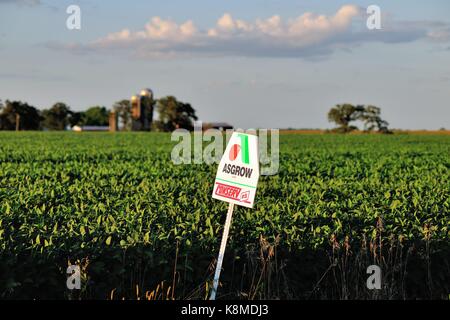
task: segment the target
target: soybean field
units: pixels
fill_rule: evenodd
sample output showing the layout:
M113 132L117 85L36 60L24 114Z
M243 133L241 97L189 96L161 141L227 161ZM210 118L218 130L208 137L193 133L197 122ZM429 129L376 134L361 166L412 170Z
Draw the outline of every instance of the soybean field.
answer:
M217 164L173 165L170 152L175 144L166 133L0 132L0 299L204 299L208 297L228 204L211 198ZM450 135L392 135L284 134L280 136L279 174L260 177L254 209L235 208L222 272L219 299L450 299ZM370 291L366 286L368 265L378 265L383 271L383 288ZM67 267L74 264L80 266L82 273L81 290L69 291L66 286Z

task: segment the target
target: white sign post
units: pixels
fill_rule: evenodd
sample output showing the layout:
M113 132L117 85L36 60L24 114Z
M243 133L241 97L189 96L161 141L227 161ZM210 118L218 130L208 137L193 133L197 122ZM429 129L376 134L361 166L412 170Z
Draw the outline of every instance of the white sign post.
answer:
M224 154L219 164L213 191L213 198L221 200L229 203L229 205L218 257L210 300L215 300L224 255L230 226L234 207L235 204L249 208L253 207L259 175L259 167L258 136L242 133L234 132L231 137Z

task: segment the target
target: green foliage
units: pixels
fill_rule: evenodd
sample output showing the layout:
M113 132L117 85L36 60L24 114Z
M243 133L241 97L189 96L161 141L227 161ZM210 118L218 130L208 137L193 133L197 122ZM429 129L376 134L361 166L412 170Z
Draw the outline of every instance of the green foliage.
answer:
M370 105L365 108L364 112L361 117L361 118L365 123L365 130L368 131L372 131L377 128L377 131L385 133L389 133L388 125L389 125L387 121L381 119L380 115L381 113L381 109L375 106Z
M158 99L157 104L157 110L159 114L159 122L157 122L160 126L160 131L172 131L178 128L182 128L192 130L194 125L193 121L198 119L195 113L195 111L189 103L184 103L178 100L173 96L168 96L164 98Z
M38 130L40 127L41 116L39 111L34 107L22 102L18 101L12 101L6 100L5 105L0 103L0 130L16 130L16 117L17 113L20 117L19 120L20 124L19 126L19 130Z
M103 106L95 106L88 108L84 113L83 121L83 125L104 126L108 126L109 124L109 112L107 108Z
M328 120L337 124L339 126L333 130L334 132L345 133L359 129L355 126L351 126L350 122L359 120L364 121L365 131L372 131L376 128L378 132L386 133L390 133L387 121L381 119L380 115L381 109L372 105L366 106L360 105L356 106L349 104L338 104L328 112Z
M126 99L116 102L113 106L113 110L115 110L121 122L123 131L130 131L131 129L131 120L132 122L131 113L131 105L130 100Z
M69 123L71 127L75 126L76 125L80 126L84 125L85 121L85 113L83 112L72 112L70 115L69 119Z
M56 102L50 109L46 109L42 111L43 118L43 122L42 124L43 128L50 130L64 130L70 122L69 120L72 113L69 106L61 102Z
M343 132L349 132L355 129L349 125L351 121L354 121L360 119L364 111L364 106L354 106L350 104L344 104L340 105L338 104L333 108L329 111L328 116L329 121L334 122L338 125L340 130Z
M123 294L136 291L134 285L139 283L141 288L155 288L160 281L172 279L174 260L178 242L179 274L186 287L191 289L205 281L205 273L218 252L227 205L210 197L217 165L173 165L169 157L173 145L168 134L123 133L114 135L103 133L37 133L16 135L0 131L1 148L0 159L0 297L43 298L64 298L66 262L89 258L87 270L90 280L86 296L105 299L114 287ZM285 269L287 280L293 284L303 270L320 270L332 237L342 243L347 236L355 244L377 237L377 225L380 218L383 222L383 239L398 239L418 245L432 229L430 247L445 254L448 265L450 234L450 182L449 169L450 136L387 136L285 135L281 137L280 170L279 175L261 177L254 210L239 207L235 210L227 252L225 264L224 282L238 256L245 258L251 245L259 245L260 235L272 242L279 238L279 256L284 252L289 268ZM299 254L309 253L323 259L300 259ZM321 273L297 281L304 285L309 278L320 279ZM434 287L442 288L446 284L445 278ZM433 266L445 268L445 259Z

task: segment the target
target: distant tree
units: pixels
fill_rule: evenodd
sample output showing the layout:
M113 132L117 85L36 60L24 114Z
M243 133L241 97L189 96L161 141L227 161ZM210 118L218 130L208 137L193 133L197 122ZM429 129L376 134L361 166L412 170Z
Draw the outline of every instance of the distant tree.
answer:
M116 102L113 106L113 110L115 110L122 124L122 130L128 131L131 130L131 119L132 121L131 114L131 105L130 100L123 99L123 100Z
M41 116L39 110L32 106L26 103L19 101L12 101L6 100L5 104L1 103L0 108L0 130L15 130L17 126L18 130L39 130L40 128Z
M84 119L83 123L86 125L107 126L109 125L109 112L107 108L103 106L95 106L88 108L84 113Z
M72 112L70 115L68 120L71 127L78 125L79 126L83 126L85 122L85 112L81 111L79 112Z
M151 125L151 131L156 131L158 132L165 131L165 128L163 123L159 120L153 120L152 124Z
M381 113L381 109L375 106L370 105L366 107L365 106L364 112L360 119L364 121L365 130L370 132L374 130L375 129L379 132L388 133L389 131L388 127L389 123L386 121L381 119L380 115Z
M349 104L339 104L334 107L328 112L328 120L331 122L335 122L338 126L337 131L344 132L349 132L358 128L350 125L351 122L360 119L364 111L364 106L356 106Z
M44 119L43 122L43 127L50 130L65 130L65 129L69 123L70 116L74 113L70 109L70 107L64 103L60 102L56 102L50 109L43 110L42 114Z
M150 103L146 105L145 106L147 110L147 118L148 122L150 125L150 131L155 126L153 125L155 121L154 118L154 110L156 109L157 101L158 100L152 99L151 103Z
M198 119L195 113L195 111L189 103L184 103L178 100L173 96L167 96L158 100L156 105L159 116L159 123L160 129L167 131L172 131L178 128L182 128L190 130L193 130L194 125L194 121Z
M358 128L349 124L352 123L350 122L359 120L364 122L365 131L369 132L375 130L385 133L389 133L388 122L380 118L381 109L371 105L366 106L360 105L354 106L350 104L344 104L340 105L337 105L328 112L328 121L335 122L339 127L333 130L336 131L346 133Z

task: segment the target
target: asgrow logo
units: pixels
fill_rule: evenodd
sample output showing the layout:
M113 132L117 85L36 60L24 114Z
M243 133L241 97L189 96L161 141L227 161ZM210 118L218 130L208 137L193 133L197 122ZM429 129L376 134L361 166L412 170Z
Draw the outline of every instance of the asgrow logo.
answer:
M230 161L234 161L237 157L238 156L240 151L242 150L241 154L242 156L242 161L245 165L250 163L249 155L248 140L248 136L246 135L239 134L239 138L241 139L241 145L235 144L232 146L229 153L229 157Z
M234 144L231 148L229 153L229 157L230 161L234 161L237 157L240 151L240 145L236 144Z

